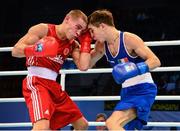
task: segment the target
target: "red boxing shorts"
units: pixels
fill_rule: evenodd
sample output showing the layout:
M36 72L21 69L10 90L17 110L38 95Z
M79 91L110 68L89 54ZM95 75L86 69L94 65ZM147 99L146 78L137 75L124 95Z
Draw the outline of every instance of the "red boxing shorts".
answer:
M54 130L54 129L58 129L63 127L77 120L82 117L82 114L77 106L71 99L65 91L62 91L61 86L55 81L42 78L34 76L27 76L23 81L23 94L28 108L31 121L34 123L38 120L42 119L46 119L50 120L50 128Z

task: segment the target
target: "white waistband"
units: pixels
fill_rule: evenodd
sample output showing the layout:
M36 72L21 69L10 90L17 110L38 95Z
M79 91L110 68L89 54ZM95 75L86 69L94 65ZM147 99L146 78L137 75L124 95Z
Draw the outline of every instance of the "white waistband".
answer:
M154 82L150 73L149 72L147 73L133 77L133 78L128 79L123 83L122 84L122 88L124 88L138 84L147 83L154 83Z
M27 68L28 70L28 76L37 76L43 78L52 80L56 81L56 79L58 74L56 72L44 67L31 66Z

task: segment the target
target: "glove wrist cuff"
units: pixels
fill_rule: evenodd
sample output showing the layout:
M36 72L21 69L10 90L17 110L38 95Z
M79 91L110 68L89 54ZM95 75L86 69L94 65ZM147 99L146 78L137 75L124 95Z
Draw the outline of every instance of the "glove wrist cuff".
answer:
M139 73L140 75L145 73L148 72L149 72L149 68L147 64L145 62L141 62L136 64L138 69L139 69Z
M91 49L91 46L90 42L83 42L81 45L80 51L82 52L89 53L90 53Z
M25 48L24 51L25 56L33 56L34 54L33 48L34 50L33 46L29 46Z

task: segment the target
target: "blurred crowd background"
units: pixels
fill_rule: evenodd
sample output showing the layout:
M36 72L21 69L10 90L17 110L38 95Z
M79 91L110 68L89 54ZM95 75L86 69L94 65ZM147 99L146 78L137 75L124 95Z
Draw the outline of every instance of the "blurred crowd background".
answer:
M90 15L95 9L107 9L113 12L116 27L120 30L125 31L132 32L140 36L145 42L152 41L180 40L180 10L178 2L173 0L85 0L68 0L50 1L46 0L42 1L28 0L5 0L0 5L0 47L12 47L17 41L20 38L24 35L31 26L40 23L52 23L57 24L61 23L67 12L68 12L72 9L81 9L85 14ZM91 96L118 95L121 88L120 86L116 85L110 73L103 73L99 74L87 74L67 75L66 80L66 91L72 96ZM180 72L151 72L154 80L158 87L158 95L180 95ZM0 97L22 97L21 87L22 85L22 81L25 76L0 76ZM172 66L179 66L180 64L179 57L180 59L180 46L159 46L155 47L150 47L160 59L163 67ZM0 52L0 71L15 71L26 70L25 63L25 58L14 58L11 56L11 52ZM104 56L96 65L94 68L108 68L110 67ZM63 67L69 69L77 68L71 62ZM58 81L60 81L60 77L58 77Z

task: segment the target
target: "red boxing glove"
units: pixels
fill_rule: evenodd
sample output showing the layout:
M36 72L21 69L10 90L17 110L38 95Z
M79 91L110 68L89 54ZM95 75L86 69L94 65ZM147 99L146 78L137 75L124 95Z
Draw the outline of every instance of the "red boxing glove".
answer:
M80 51L83 52L89 53L91 50L91 44L92 40L89 30L88 30L82 34L78 37L78 39L81 45Z
M25 57L26 56L34 56L41 57L50 56L52 57L57 55L58 51L59 44L54 37L49 36L45 36L33 45L31 46L27 46L24 50Z

